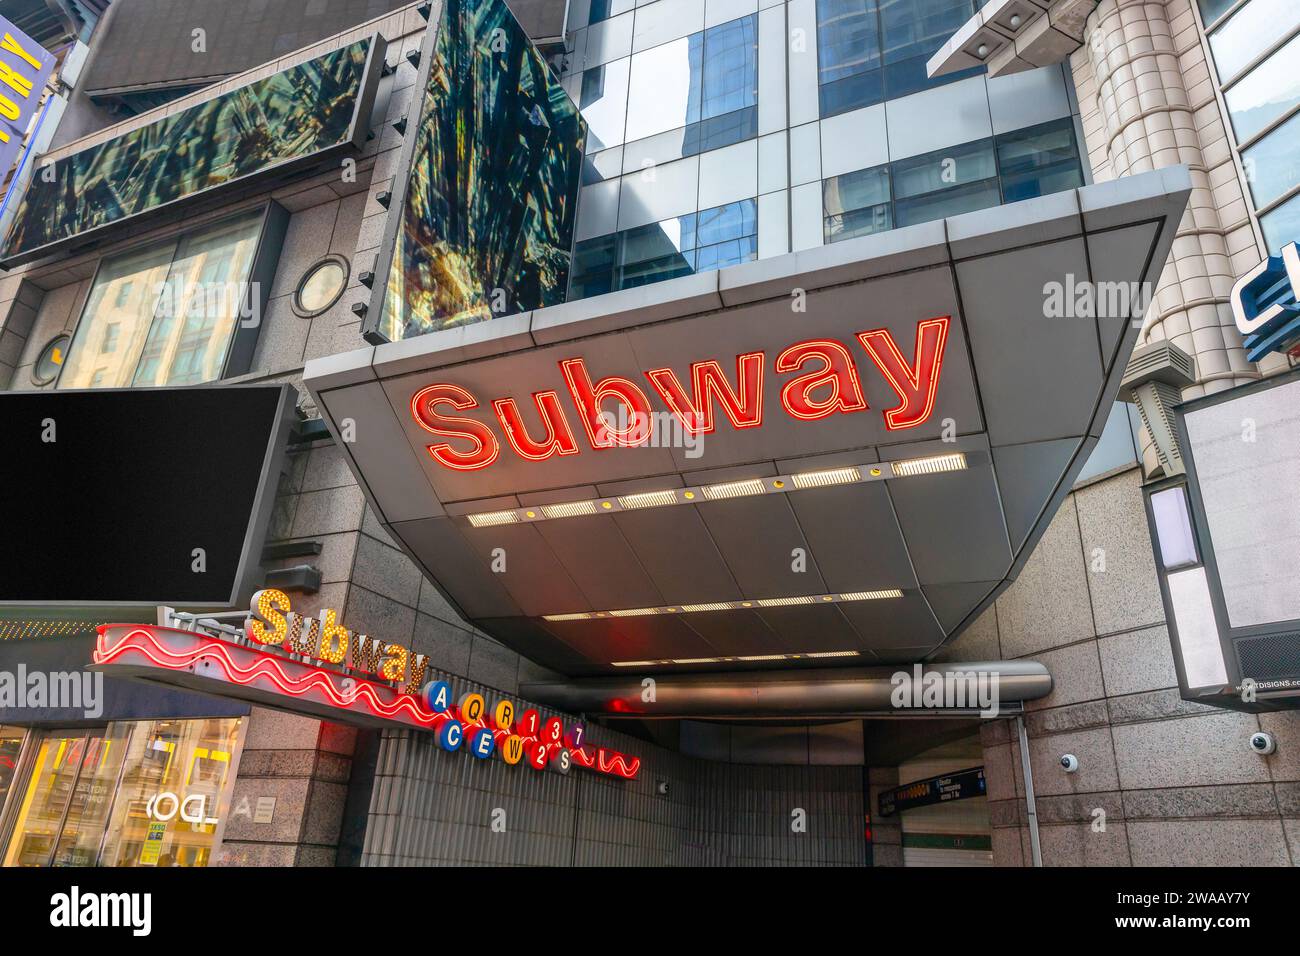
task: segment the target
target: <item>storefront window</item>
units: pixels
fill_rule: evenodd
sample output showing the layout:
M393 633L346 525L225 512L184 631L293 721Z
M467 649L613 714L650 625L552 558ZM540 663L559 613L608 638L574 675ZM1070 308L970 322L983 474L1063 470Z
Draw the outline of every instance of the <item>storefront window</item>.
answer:
M4 859L5 866L206 866L210 861L220 823L229 809L241 719L226 719L114 722L105 730L50 732L41 736ZM4 753L4 736L0 733L0 753Z
M212 381L220 378L247 284L262 219L261 211L183 237L130 252L102 263L71 345L58 388L71 388L179 385Z
M12 786L23 741L26 731L22 728L0 725L0 811L4 807L6 798Z

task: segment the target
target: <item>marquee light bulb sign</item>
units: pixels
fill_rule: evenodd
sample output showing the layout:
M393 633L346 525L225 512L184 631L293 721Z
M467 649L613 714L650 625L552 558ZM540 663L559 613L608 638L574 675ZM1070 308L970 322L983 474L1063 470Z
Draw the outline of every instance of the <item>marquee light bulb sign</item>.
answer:
M533 708L518 714L515 703L504 698L490 705L479 693L467 692L456 698L448 681L424 682L429 659L401 645L379 642L344 627L333 610L322 610L316 619L293 612L288 595L273 588L255 593L245 627L246 645L195 631L142 625L101 625L93 663L105 671L120 670L166 682L169 671L174 683L215 692L209 682L248 689L250 698L316 716L352 714L370 724L389 722L433 733L442 750L466 752L484 761L497 755L511 766L526 762L532 769L566 773L574 766L630 780L639 774L640 759L586 743L584 725L565 726L559 717L544 718Z
M783 377L779 396L784 412L797 421L813 422L835 415L868 412L854 349L837 339L814 339L795 343L780 351L771 362L763 350L737 354L730 375L718 359L691 363L685 383L671 367L644 371L647 385L622 376L595 377L583 357L558 362L576 428L557 389L534 392L526 415L515 397L499 397L489 402L501 435L489 423L453 414L480 408L480 399L461 386L442 382L421 389L411 398L410 411L418 426L439 439L425 446L434 460L448 469L471 472L487 468L499 459L505 445L522 460L534 462L581 454L580 433L591 451L643 446L650 438L653 412L651 394L693 437L714 432L724 418L733 430L760 428L764 422L764 382L767 374ZM919 321L910 362L886 328L857 332L854 342L897 395L898 403L882 412L885 427L892 432L925 424L933 414L951 318L944 316ZM619 424L613 424L609 402L626 411ZM532 416L540 417L540 428L526 424Z

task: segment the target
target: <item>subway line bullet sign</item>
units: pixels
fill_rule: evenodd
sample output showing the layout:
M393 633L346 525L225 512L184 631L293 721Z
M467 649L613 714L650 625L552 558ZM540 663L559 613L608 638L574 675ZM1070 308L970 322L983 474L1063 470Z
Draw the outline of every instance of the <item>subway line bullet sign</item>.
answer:
M0 16L0 179L4 176L13 165L21 148L28 125L39 106L42 91L53 69L54 57L6 19Z

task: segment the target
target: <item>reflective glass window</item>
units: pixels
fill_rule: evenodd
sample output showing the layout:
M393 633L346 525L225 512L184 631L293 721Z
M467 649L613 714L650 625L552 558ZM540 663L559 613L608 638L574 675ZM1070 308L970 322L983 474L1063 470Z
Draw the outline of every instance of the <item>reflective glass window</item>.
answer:
M570 298L580 298L737 264L757 258L757 201L748 199L577 243Z
M626 139L631 141L699 122L702 93L702 71L704 47L704 33L697 33L636 54L631 59L630 85L627 112Z
M752 15L713 27L705 31L704 48L701 119L705 120L757 105L757 17Z
M625 58L583 72L579 98L580 110L589 127L588 152L593 152L623 143L628 97L629 74L631 59Z
M683 136L671 138L671 155L656 156L656 161L666 161L730 145L757 136L757 17L752 14L634 55L631 59L631 74L627 99L626 138L629 143L684 128Z
M927 77L925 63L980 6L970 0L817 0L820 112L823 118L975 75L985 68L979 67L934 78Z
M1300 57L1300 34L1246 75L1225 92L1225 99L1238 141L1247 140L1274 121L1300 104L1300 73L1297 69L1297 61Z
M1260 219L1267 249L1273 254L1279 254L1281 247L1289 242L1300 240L1300 194L1272 210Z
M262 220L260 212L104 261L100 267L72 341L58 387L67 388L180 385L214 381L221 376L231 339L237 326Z
M852 172L826 180L824 187L824 202L827 215L825 223L825 242L832 242L891 229L893 224L888 166Z
M896 198L917 196L990 178L996 175L992 140L981 140L919 156L898 161L892 165L894 194Z
M1242 157L1250 189L1256 208L1261 208L1284 194L1300 182L1300 113L1242 152Z
M886 99L892 99L937 85L926 76L926 61L976 12L972 0L880 0L881 39ZM940 81L950 81L951 77L942 77ZM963 71L963 75L970 75L970 71Z
M1084 185L1072 121L1064 120L1003 135L997 138L997 161L1002 184L1004 202L1016 202Z
M1207 27L1211 25L1235 4L1237 0L1198 0L1203 22Z
M1293 0L1252 0L1208 36L1220 79L1227 83L1266 49L1300 25L1300 4Z

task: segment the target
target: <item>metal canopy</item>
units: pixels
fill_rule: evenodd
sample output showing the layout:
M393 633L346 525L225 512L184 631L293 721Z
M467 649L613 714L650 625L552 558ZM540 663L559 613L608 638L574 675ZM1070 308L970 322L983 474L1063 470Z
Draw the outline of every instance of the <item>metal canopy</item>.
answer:
M571 676L629 672L612 662L685 660L630 669L666 672L899 663L924 659L956 634L1016 576L1099 437L1140 324L1140 316L1077 314L1076 291L1091 283L1156 283L1191 189L1187 169L1178 167L313 361L305 371L306 384L342 447L380 521L466 619L531 659ZM594 377L621 375L647 386L645 371L668 367L688 384L690 363L716 359L734 384L739 352L765 352L764 423L739 431L723 418L694 458L681 448L591 448L557 363L581 356ZM499 427L491 402L514 397L535 435L541 428L532 393L555 389L574 429L580 453L527 462L504 442L498 460L476 471L452 471L425 450L435 438L412 417L412 396L431 384L454 384L473 394L478 406L455 414ZM869 466L957 451L965 454L966 469L746 497L481 527L471 527L467 515L758 478L852 465ZM869 410L802 422L783 410L779 392L791 375L773 372L772 360L787 345L814 339L837 340L852 352ZM911 363L918 321L952 316L933 413L918 427L888 431L881 414L899 401L854 334L886 328ZM816 604L554 621L543 616L779 598L818 595ZM837 594L899 588L893 599L840 601ZM1049 282L1062 284L1065 316L1049 317ZM799 659L787 655L850 653L857 656Z

